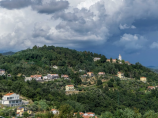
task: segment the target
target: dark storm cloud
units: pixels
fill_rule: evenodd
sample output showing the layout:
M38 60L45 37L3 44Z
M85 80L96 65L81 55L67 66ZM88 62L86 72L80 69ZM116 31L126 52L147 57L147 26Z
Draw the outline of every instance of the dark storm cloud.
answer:
M29 6L31 6L33 10L37 11L39 13L51 14L58 11L61 11L68 8L69 4L69 2L67 1L62 1L62 0L60 1L52 0L48 2L46 2L43 0L33 0L35 1L31 0L2 0L4 1L0 1L0 6L7 9L19 9Z
M68 8L69 4L69 2L67 1L51 1L50 3L46 3L41 5L34 5L31 7L39 13L44 13L49 14L59 11L63 10Z
M6 8L7 9L11 9L9 10L14 9L20 9L28 6L32 4L31 0L2 0L4 1L0 1L0 6Z

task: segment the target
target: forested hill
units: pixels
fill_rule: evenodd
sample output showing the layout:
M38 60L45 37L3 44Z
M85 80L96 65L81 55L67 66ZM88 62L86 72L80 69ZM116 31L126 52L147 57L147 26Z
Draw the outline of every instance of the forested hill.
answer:
M135 65L119 64L115 64L107 62L106 61L106 56L99 54L94 53L85 51L81 52L74 50L66 48L52 46L48 46L44 45L43 47L39 47L35 46L31 49L28 49L20 51L10 56L0 56L0 68L6 70L8 74L9 73L13 75L24 74L28 76L32 74L44 74L51 73L66 74L70 75L75 71L79 71L79 69L86 70L84 71L89 72L91 71L95 73L102 72L104 72L108 74L116 75L118 71L120 71L124 72L125 76L139 79L140 76L145 76L149 78L148 80L151 81L158 81L155 79L158 75L156 74L149 69L143 66L139 63L133 64ZM99 57L102 59L94 63L93 58L95 57ZM55 65L59 66L58 70L53 69L52 66Z

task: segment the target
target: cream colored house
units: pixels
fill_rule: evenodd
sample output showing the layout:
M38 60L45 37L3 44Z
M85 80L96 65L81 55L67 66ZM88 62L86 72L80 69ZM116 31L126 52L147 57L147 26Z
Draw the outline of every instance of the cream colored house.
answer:
M65 88L66 91L73 91L74 89L74 85L66 85Z
M94 75L94 73L92 72L87 72L87 74L89 77L93 77Z
M116 59L112 59L112 63L116 63ZM110 59L107 59L106 62L110 62Z
M120 72L118 72L117 75L119 78L124 78L124 73Z
M105 72L100 72L99 71L98 76L101 76L105 75Z
M140 81L141 81L145 83L147 82L147 78L145 77L140 77Z

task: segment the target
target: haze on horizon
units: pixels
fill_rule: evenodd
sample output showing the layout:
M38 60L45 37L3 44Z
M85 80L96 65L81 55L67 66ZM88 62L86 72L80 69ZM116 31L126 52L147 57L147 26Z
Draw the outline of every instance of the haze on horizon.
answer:
M31 48L35 45L39 46L43 46L44 44L70 48L75 49L81 51L85 50L98 53L103 54L108 58L118 58L118 55L121 54L124 60L128 61L132 63L139 62L145 66L158 66L158 62L157 61L158 57L157 53L158 49L158 0L66 0L0 0L0 52L14 51L14 52L29 48Z

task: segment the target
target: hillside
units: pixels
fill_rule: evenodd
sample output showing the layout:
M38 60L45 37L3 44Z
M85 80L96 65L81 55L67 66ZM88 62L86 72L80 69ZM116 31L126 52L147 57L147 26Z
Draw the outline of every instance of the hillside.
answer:
M13 76L9 77L5 76L0 76L0 93L14 92L26 97L26 98L31 99L34 103L30 105L30 107L35 106L41 108L36 101L45 100L41 103L47 104L49 108L55 107L59 109L63 104L68 104L75 112L82 111L82 112L87 111L93 112L99 115L107 111L114 113L117 109L122 109L129 108L143 114L149 110L154 110L158 113L158 90L156 89L148 92L147 86L156 86L158 83L158 74L143 66L139 63L134 64L130 65L123 63L122 64L116 63L106 62L106 56L85 51L81 52L73 50L66 48L50 46L46 46L40 47L35 46L31 49L23 50L16 53L10 56L0 56L0 69L5 69L7 73L9 73ZM34 74L39 74L46 75L47 73L58 74L68 74L71 79L69 80L59 79L52 81L46 81L42 83L38 82L35 80L25 82L23 76L16 76L23 74L27 76ZM65 92L65 85L74 85L75 89L80 91L75 94L69 95ZM123 72L126 78L134 78L132 79L122 80L115 76L119 70L120 71ZM89 77L81 78L81 75L85 74L88 72L93 72L95 77ZM147 84L139 81L141 76L147 77ZM92 58L100 56L101 60L94 62ZM105 76L98 77L98 72L105 72ZM56 64L59 68L55 70L52 66ZM79 72L80 69L85 70L85 72ZM39 112L37 107L37 112ZM41 109L44 111L45 109Z

